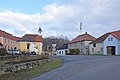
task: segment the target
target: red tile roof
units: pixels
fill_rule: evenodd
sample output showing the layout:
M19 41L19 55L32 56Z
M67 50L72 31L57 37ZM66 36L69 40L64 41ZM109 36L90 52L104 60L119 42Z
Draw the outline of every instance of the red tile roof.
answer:
M112 32L109 33L115 37L120 40L120 30Z
M17 41L20 42L42 42L42 36L40 36L36 34L26 34L19 40Z
M102 42L108 37L109 33L107 33L103 35L90 43L88 44L100 43Z
M87 34L87 31L86 33L78 36L71 41L70 40L69 44L81 41L92 41L96 39L96 38L89 34Z
M20 39L19 37L14 36L11 34L4 31L0 30L0 37L3 37L8 39L15 40L16 41Z
M90 44L99 43L103 42L110 34L114 36L115 37L120 40L120 30L117 31L109 32L101 36L95 40L90 43Z

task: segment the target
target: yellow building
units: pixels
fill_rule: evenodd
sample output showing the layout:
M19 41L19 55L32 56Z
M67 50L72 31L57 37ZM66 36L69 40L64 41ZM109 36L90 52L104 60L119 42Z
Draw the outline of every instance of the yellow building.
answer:
M18 43L18 49L23 52L27 52L25 53L29 52L32 53L33 52L37 54L41 54L42 52L42 36L40 36L36 34L28 34L24 35L21 39L17 41ZM36 53L36 51L37 51L37 52Z

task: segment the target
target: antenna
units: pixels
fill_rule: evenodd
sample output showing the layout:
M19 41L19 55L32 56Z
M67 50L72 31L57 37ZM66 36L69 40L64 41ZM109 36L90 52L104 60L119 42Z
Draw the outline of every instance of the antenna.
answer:
M80 36L82 32L82 20L80 23Z

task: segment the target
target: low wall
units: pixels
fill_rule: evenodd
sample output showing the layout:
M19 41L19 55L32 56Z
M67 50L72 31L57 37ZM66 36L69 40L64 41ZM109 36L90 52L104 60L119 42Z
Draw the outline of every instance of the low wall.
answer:
M51 59L43 59L45 60L40 60L29 62L22 63L16 64L10 64L4 65L0 65L0 75L3 74L8 74L12 72L14 73L21 70L28 70L35 67L39 65L42 65L43 63L51 61Z

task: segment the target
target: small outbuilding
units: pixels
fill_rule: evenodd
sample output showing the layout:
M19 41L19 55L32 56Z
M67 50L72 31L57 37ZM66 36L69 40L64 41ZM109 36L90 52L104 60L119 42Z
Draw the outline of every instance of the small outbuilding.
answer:
M68 46L68 44L64 44L58 48L57 49L57 54L55 55L67 55L65 54L69 53Z

